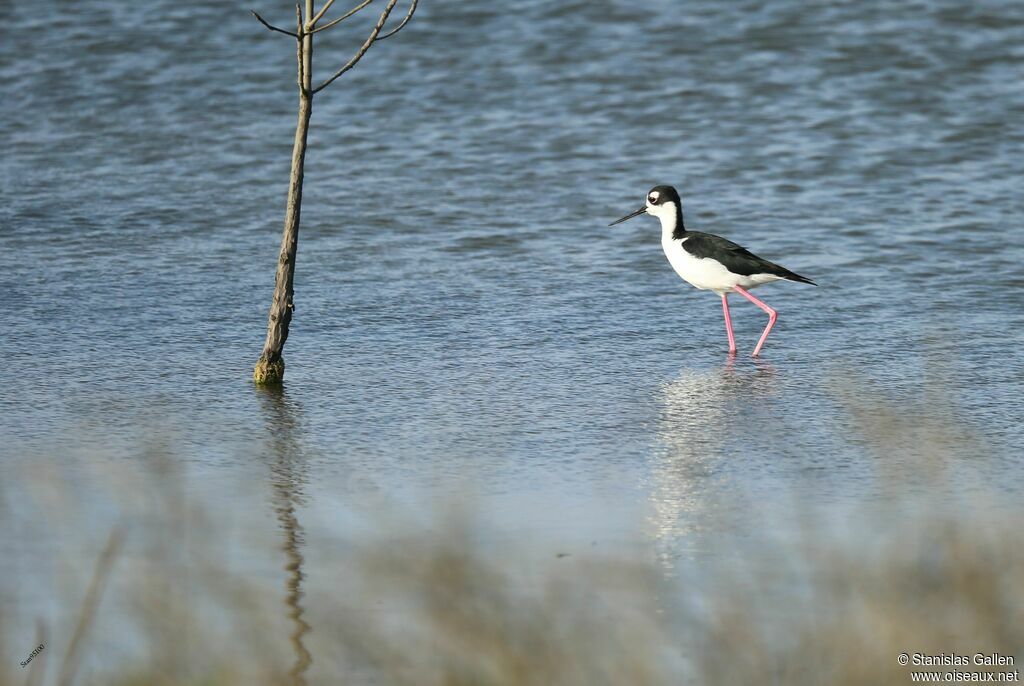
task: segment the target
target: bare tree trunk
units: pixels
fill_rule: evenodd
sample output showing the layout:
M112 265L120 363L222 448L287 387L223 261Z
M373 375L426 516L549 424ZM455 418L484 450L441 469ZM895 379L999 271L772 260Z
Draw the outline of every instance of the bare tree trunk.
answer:
M293 299L294 272L301 211L303 179L308 129L312 111L312 34L305 31L301 14L297 21L297 52L299 95L299 110L292 155L291 172L283 233L276 276L275 289L269 313L267 334L263 350L254 368L254 380L258 383L279 383L283 380L285 367L282 352L289 333L289 327L294 308ZM306 0L305 17L313 17L313 0Z
M341 16L323 25L317 25L336 0L326 0L318 13L314 13L314 0L305 0L305 12L296 4L296 31L292 32L269 23L253 9L252 14L268 30L294 37L297 45L299 100L299 110L292 157L291 174L284 227L276 275L275 289L268 319L267 334L263 350L255 366L253 376L256 382L262 384L278 384L283 381L285 365L282 355L283 348L288 336L293 310L293 284L302 198L304 159L307 147L307 134L312 111L313 95L328 86L358 63L374 43L394 35L408 24L416 10L418 0L409 0L408 11L398 26L386 32L382 32L388 19L398 0L388 0L378 20L357 52L334 74L314 88L312 84L312 66L313 34L330 28L349 18L370 4L374 0L365 0Z

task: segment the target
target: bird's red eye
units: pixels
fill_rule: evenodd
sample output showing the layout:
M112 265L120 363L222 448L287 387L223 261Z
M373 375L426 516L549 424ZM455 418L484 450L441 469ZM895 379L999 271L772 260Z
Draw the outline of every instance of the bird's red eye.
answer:
M649 195L648 200L651 204L656 204L657 200L657 196L650 196Z

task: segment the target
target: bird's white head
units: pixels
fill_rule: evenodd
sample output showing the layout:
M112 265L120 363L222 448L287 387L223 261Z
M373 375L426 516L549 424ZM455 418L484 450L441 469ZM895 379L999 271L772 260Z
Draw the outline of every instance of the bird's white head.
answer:
M639 209L612 223L612 226L644 213L657 217L661 222L663 230L673 233L682 228L681 201L675 188L671 186L660 185L651 189L647 194L645 205Z

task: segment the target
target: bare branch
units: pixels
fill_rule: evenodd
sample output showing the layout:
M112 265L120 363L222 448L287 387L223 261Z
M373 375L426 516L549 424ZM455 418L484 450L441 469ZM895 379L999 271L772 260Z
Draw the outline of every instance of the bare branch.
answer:
M297 74L298 88L302 91L305 87L303 56L304 52L304 42L300 36L297 36L297 63L298 61ZM300 35L303 30L302 11L300 5L296 3L295 7L296 13L297 31Z
M363 2L342 16L320 27L317 27L309 31L310 34L328 29L353 15L355 13L369 5L374 0L364 0Z
M294 38L298 39L298 35L296 33L279 28L270 24L263 19L255 10L251 10L251 12L255 18L269 30L279 32L290 36Z
M317 14L307 21L306 26L307 30L311 29L315 26L316 22L320 20L333 4L335 0L328 0Z
M399 0L388 0L388 3L370 34L358 51L346 64L333 75L311 91L315 94L323 89L346 72L355 66L358 62L366 53L379 36L380 32L387 20L390 13Z
M394 35L402 29L409 21L412 17L417 7L418 0L412 0L408 11L406 15L397 27L390 31L379 36L377 40L382 40Z

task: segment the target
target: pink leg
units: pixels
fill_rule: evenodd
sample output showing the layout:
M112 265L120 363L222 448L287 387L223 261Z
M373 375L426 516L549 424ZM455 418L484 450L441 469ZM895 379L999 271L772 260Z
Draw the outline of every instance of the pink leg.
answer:
M729 345L729 354L736 354L736 348L728 303L727 300L727 294L722 293L721 297L725 322Z
M734 290L755 304L769 315L769 321L754 350L752 356L758 356L760 351L777 319L777 312L772 308L739 286L735 286Z

